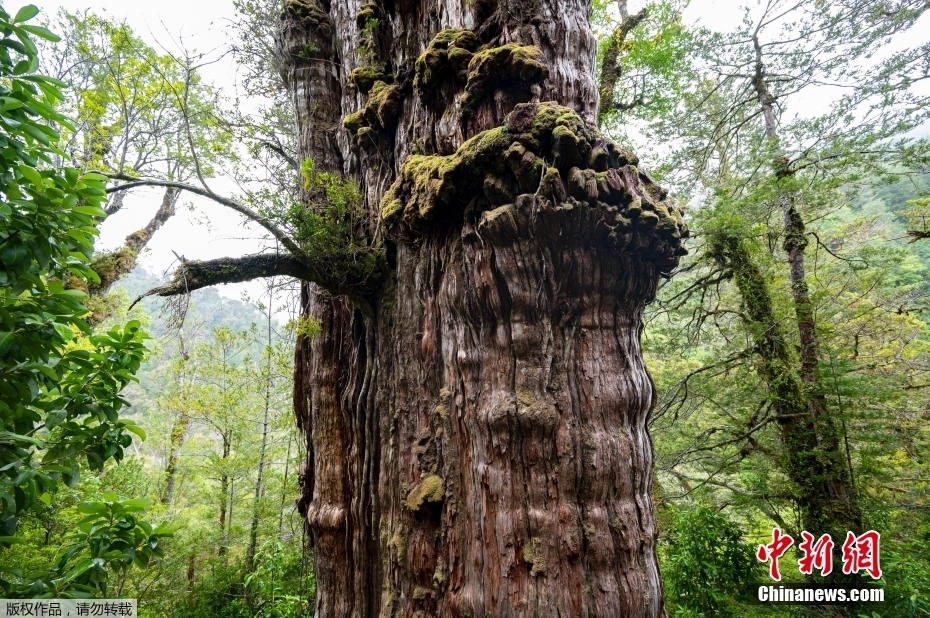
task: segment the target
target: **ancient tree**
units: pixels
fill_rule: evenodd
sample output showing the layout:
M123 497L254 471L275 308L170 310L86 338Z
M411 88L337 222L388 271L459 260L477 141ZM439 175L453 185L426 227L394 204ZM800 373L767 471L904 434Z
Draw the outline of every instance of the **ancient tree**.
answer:
M298 338L294 406L308 446L299 505L313 535L318 617L381 616L662 616L664 612L655 545L656 525L651 495L653 455L646 423L656 395L639 350L643 309L654 297L658 279L676 268L687 231L679 211L630 154L597 132L599 92L594 80L595 41L588 23L589 3L583 0L480 0L371 3L287 0L282 11L276 46L277 66L293 97L302 173L301 206L283 213L255 210L227 199L226 204L262 224L281 242L282 254L184 263L171 283L152 292L167 296L217 283L285 273L303 280L302 311L321 327Z

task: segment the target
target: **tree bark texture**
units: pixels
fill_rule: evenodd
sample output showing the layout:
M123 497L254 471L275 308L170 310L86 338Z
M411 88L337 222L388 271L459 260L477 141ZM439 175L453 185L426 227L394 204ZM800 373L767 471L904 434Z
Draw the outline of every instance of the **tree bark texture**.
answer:
M278 66L294 97L301 158L313 157L315 168L360 182L374 241L384 246L389 267L377 291L356 303L307 282L302 288L302 311L319 319L321 334L297 339L294 412L308 443L298 508L306 518L314 546L318 617L507 616L655 617L665 615L655 547L656 525L651 495L653 451L645 423L654 403L654 386L642 361L640 338L644 306L654 298L658 277L675 269L687 230L662 189L637 167L637 159L596 134L598 92L593 79L595 42L588 23L589 3L582 0L433 0L377 4L354 1L288 0L277 39Z

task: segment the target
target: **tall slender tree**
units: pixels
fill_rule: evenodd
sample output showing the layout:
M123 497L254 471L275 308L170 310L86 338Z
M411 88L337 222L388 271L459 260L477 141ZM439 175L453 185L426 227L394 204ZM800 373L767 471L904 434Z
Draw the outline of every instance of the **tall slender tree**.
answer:
M847 413L825 375L832 362L823 348L822 335L837 327L826 322L828 294L815 298L810 291L816 286L808 259L815 246L829 260L839 257L816 233L824 217L848 204L856 192L896 174L913 172L913 154L927 151L927 140L914 140L907 132L928 119L928 100L915 85L926 78L927 43L895 46L898 36L913 28L929 6L924 2L853 1L828 4L768 1L747 8L742 24L731 32L694 31L692 86L681 93L676 111L655 115L652 138L661 137L677 145L669 166L669 179L690 190L701 203L699 256L687 266L692 275L668 296L668 308L682 318L688 346L696 344L711 328L734 345L684 377L668 400L674 407L687 398L689 378L752 369L756 380L739 381L738 389L752 383L762 399L737 420L732 414L720 436L676 459L676 473L707 479L749 457L765 456L789 483L775 491L768 483L758 483L757 498L770 506L769 499L790 500L800 513L798 527L844 539L848 530L861 531L865 523L844 425ZM709 466L697 474L678 463L702 461L714 442L728 454L722 467ZM776 426L780 444L772 449L761 437ZM851 279L868 264L862 259L851 266ZM782 523L772 508L766 509L777 523Z

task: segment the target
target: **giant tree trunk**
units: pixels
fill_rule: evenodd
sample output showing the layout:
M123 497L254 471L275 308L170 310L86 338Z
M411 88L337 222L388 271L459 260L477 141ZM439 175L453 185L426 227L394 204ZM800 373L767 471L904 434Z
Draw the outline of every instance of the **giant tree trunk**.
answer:
M303 311L321 321L321 335L298 340L295 373L295 409L308 446L299 505L314 539L318 617L459 616L528 616L651 617L665 614L655 548L656 526L651 496L653 452L646 426L655 390L641 358L642 309L654 297L658 276L675 268L686 229L664 192L636 167L636 158L596 134L597 93L593 79L595 43L587 21L590 3L580 0L478 0L369 3L289 0L282 15L277 51L282 74L294 94L301 157L313 157L315 168L358 180L364 191L372 238L386 250L388 269L377 289L350 297L331 295L312 283L303 286Z

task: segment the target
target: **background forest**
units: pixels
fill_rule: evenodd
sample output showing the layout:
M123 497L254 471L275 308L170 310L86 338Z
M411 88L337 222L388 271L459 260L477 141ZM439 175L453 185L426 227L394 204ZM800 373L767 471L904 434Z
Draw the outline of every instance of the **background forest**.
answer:
M930 615L930 125L930 3L919 1L763 2L747 5L737 21L701 19L701 3L655 2L644 6L595 0L591 21L599 41L600 129L631 150L687 211L689 254L648 309L642 349L659 395L650 423L656 452L655 493L660 522L660 561L670 617L847 615L886 618ZM353 184L326 177L296 158L293 109L271 59L280 0L237 0L227 25L231 49L201 53L178 40L161 47L119 21L90 11L52 13L6 5L0 11L0 192L0 588L1 597L138 597L141 616L283 617L312 615L315 585L308 540L295 500L306 449L292 410L294 340L318 330L313 320L294 318L298 286L288 277L267 278L250 299L231 300L210 287L164 301L145 292L171 283L140 265L154 235L198 194L253 219L263 218L323 239L340 238L359 198ZM799 539L805 529L839 538L858 526L880 531L885 604L858 608L762 607L746 597L749 583L767 578L755 548L770 541L773 525ZM150 215L114 251L93 250L101 228L131 200L145 199ZM322 222L294 222L298 180L323 187L335 210ZM228 54L237 64L235 92L206 82L202 71ZM782 562L786 581L802 581L794 546ZM812 489L827 484L837 492L827 497ZM222 198L212 186L234 187Z

